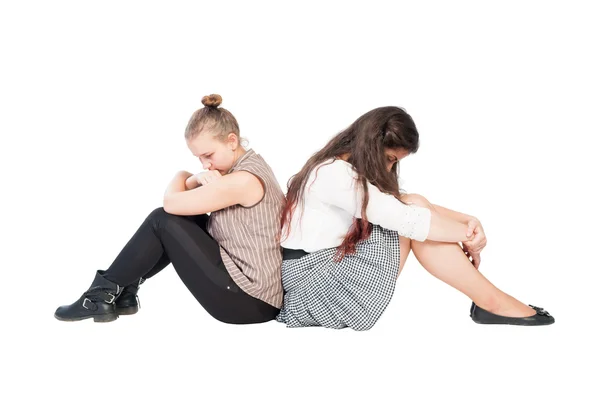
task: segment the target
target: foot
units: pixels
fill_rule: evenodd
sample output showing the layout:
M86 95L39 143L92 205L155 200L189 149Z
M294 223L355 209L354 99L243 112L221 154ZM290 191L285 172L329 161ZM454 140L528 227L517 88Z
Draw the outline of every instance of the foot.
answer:
M115 301L119 296L123 288L117 284L104 278L103 271L98 270L91 286L78 300L71 304L60 306L55 312L55 318L62 321L78 321L90 318L93 318L94 322L108 322L116 320L118 316L115 310Z
M139 308L141 308L140 302L137 293L141 284L146 280L144 278L140 278L136 283L126 286L121 294L115 303L115 308L118 315L131 315L137 313Z
M488 311L479 307L476 305L472 305L471 310L471 317L473 321L479 324L502 324L513 325L530 326L549 325L554 323L555 319L546 311L542 308L534 306L529 306L534 312L532 316L516 317L502 316Z
M477 305L478 307L483 309L494 314L506 317L527 317L532 316L536 314L536 310L529 306L517 300L513 296L507 295L500 300L493 304L482 303L481 306L478 302Z
M115 303L115 309L118 315L129 315L136 314L141 306L139 304L139 300L138 296L134 293L129 292L128 293L126 289L124 292Z
M86 292L75 302L73 304L60 306L55 312L55 318L61 321L78 321L93 318L94 322L110 322L116 320L118 316L115 310L114 303L109 303L109 301L100 300L97 295L93 296Z

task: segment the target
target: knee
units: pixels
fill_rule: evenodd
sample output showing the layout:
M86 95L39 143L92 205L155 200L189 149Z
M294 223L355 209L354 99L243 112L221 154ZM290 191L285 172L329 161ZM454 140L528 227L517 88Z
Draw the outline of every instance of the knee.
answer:
M155 209L148 215L147 219L155 228L159 228L176 219L179 216L176 216L166 212L163 207L159 207Z
M164 209L164 207L159 207L150 212L148 218L155 219L159 219L167 216L168 214Z
M420 207L424 207L428 208L433 209L433 205L423 196L419 194L406 194L401 196L402 200L406 203L411 203L416 205Z

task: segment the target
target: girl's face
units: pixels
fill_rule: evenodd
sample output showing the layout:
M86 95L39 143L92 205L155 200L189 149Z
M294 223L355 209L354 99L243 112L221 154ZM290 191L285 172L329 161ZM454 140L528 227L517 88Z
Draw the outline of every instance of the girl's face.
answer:
M188 147L194 156L199 158L202 165L205 170L217 170L223 175L229 171L235 162L237 145L237 137L232 133L229 135L227 140L223 142L213 137L211 133L202 133L191 140L186 141Z
M389 148L385 148L385 159L387 166L388 173L392 171L391 170L395 162L399 161L405 157L409 154L407 150L402 148L396 149Z

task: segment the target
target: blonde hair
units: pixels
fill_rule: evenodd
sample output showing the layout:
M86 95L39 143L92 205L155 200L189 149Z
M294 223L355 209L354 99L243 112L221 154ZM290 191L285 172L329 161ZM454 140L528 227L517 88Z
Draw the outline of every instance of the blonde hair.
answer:
M222 97L217 94L211 94L202 98L202 104L205 106L195 111L191 117L185 130L185 140L193 139L204 131L210 131L214 137L224 142L229 134L233 133L241 140L238 122L232 114L227 110L218 106L222 103Z

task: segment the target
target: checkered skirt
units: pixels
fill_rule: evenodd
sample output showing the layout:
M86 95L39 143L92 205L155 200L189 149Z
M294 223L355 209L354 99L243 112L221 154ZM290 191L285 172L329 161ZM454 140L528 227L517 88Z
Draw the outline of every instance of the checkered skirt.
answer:
M283 260L282 269L282 280L284 291L284 304L276 320L284 323L289 327L318 326L339 329L349 327L355 330L368 330L374 325L390 302L395 288L400 258L399 236L397 232L374 225L369 238L357 244L355 254L345 256L339 263L333 261L337 248L329 248L310 253L300 258Z

